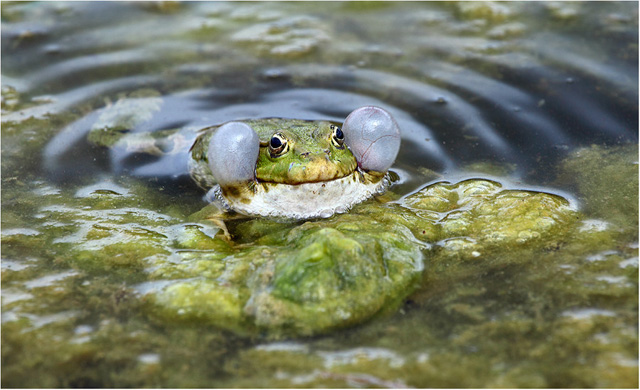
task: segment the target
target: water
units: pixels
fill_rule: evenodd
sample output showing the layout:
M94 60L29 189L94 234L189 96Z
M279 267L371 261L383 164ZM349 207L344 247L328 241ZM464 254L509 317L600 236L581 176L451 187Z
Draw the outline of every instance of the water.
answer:
M93 386L234 387L244 386L433 387L637 387L637 276L638 6L633 3L115 3L57 3L2 4L2 342L3 387ZM156 237L150 226L177 226L205 205L202 192L187 179L184 160L121 155L91 146L86 141L87 130L122 97L153 93L161 97L161 110L136 127L137 131L203 127L241 118L282 117L341 121L356 107L371 104L387 108L403 129L402 149L394 167L404 180L393 190L404 196L438 177L452 182L471 177L492 178L514 186L563 194L585 213L584 229L593 233L588 241L579 236L543 253L519 253L517 262L507 252L475 264L430 254L421 286L396 310L354 328L317 337L272 342L256 337L241 336L197 323L177 324L154 317L132 287L146 281L144 261L126 262L126 257L144 258L123 248L104 254L104 266L96 266L86 255L101 237L91 218L101 218L103 231L118 226L120 237ZM71 256L59 246L65 242L87 247L85 256Z

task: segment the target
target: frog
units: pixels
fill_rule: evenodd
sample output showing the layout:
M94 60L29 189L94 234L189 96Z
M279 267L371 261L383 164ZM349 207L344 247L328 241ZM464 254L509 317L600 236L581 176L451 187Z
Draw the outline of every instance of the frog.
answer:
M365 106L356 109L347 116L342 126L328 121L312 121L293 119L271 118L230 122L202 130L190 150L189 165L191 176L201 187L213 191L213 197L222 199L225 208L245 215L298 220L329 217L334 214L348 211L352 206L386 190L390 183L388 172L399 151L401 138L398 124L387 110L374 106Z

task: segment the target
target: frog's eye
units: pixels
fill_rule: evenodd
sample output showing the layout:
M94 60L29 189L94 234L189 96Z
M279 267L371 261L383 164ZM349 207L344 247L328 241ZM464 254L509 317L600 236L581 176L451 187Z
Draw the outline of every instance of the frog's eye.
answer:
M338 148L343 148L344 140L344 135L340 127L334 125L330 125L331 130L333 131L332 133L331 140L334 146Z
M281 133L277 133L272 136L269 142L268 146L271 157L278 157L283 155L287 153L289 149L289 145L287 140Z

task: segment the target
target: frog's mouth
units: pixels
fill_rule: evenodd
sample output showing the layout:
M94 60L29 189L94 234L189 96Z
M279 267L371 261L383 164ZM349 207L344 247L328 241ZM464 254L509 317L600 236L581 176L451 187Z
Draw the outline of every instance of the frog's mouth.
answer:
M305 156L301 154L302 158L297 159L287 164L273 164L262 166L256 169L256 180L262 183L273 183L291 185L299 185L309 183L328 182L352 175L358 173L358 166L355 158L343 159L337 161L333 161L329 159L328 155Z
M255 216L263 216L278 219L296 220L318 218L326 218L336 213L342 213L347 211L354 205L363 201L376 194L384 192L389 184L388 174L370 174L355 169L351 174L330 180L292 184L288 184L259 181L255 181L248 185L238 185L221 187L220 196L226 207L240 213Z

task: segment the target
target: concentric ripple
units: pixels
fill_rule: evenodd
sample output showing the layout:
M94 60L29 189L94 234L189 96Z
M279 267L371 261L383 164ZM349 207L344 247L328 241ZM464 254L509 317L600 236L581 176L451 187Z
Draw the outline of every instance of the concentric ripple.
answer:
M3 24L4 84L18 91L21 109L3 112L3 122L10 123L31 116L38 118L75 109L89 102L92 111L113 103L120 95L143 87L159 90L165 102L161 114L131 131L159 130L177 126L193 128L239 119L277 116L341 121L355 107L370 104L386 107L396 116L403 132L403 147L397 165L410 170L423 166L439 172L483 160L515 165L519 174L545 179L539 163L552 164L569 149L594 142L613 143L637 139L637 89L637 55L631 51L638 38L627 32L638 20L624 16L624 5L580 5L564 13L551 5L510 3L470 6L466 4L422 6L417 12L407 12L404 5L389 10L403 28L389 29L381 36L370 23L374 15L365 13L354 19L338 3L311 8L307 17L287 16L298 6L290 4L271 7L255 3L240 10L223 3L196 3L177 6L109 4L91 5L80 3L73 5L13 6L5 13L17 21ZM64 144L67 148L49 147L44 165L55 169L96 115L90 112L87 117L62 130L51 144ZM186 166L173 160L166 163L154 161L152 167L115 166L147 175L181 176ZM572 39L573 32L563 23L568 17L578 30L581 25L596 24L602 29L589 43ZM27 19L36 14L45 21L36 26ZM611 54L616 61L602 61L602 52ZM541 16L550 18L549 26L539 25ZM620 43L615 48L607 38L614 38ZM66 175L72 175L72 167L64 166ZM117 15L118 23L109 23Z

